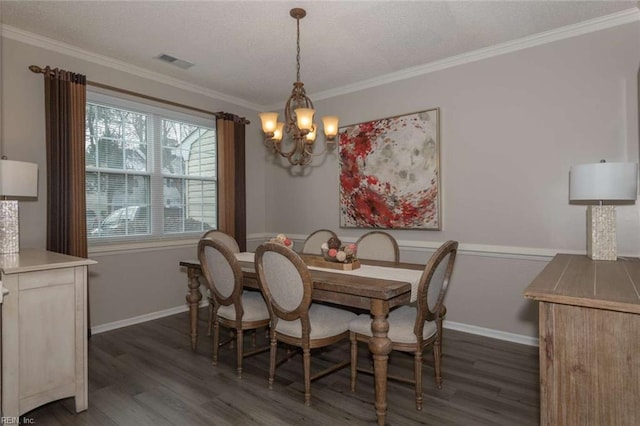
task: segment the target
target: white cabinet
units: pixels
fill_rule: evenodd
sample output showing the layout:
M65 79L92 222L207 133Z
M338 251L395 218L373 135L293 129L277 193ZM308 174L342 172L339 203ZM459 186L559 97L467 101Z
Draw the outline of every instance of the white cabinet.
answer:
M95 261L42 250L26 249L14 254L0 255L0 272L5 295L2 299L2 373L1 386L3 418L15 418L43 404L66 397L75 397L75 409L79 412L87 409L87 335L88 331L87 312L87 267Z

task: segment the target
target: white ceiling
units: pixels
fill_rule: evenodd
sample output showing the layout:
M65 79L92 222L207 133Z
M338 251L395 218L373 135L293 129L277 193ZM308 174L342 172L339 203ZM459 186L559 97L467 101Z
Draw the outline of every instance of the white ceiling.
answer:
M295 1L22 1L0 0L1 21L5 29L13 28L42 36L226 95L252 105L269 106L283 102L288 96L295 78L296 24L288 11L293 7L305 7L308 16L301 21L301 78L309 94L333 91L469 52L638 7L639 1ZM196 64L191 69L183 70L155 59L161 52Z

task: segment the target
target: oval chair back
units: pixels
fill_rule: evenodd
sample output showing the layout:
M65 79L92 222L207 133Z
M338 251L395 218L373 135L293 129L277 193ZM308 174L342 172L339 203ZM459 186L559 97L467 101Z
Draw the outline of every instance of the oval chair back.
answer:
M239 246L236 240L231 236L222 231L216 230L210 230L204 233L201 239L212 239L221 242L227 246L232 253L239 253L240 251Z
M332 237L337 237L336 233L330 230L326 229L319 229L310 234L305 240L302 248L301 253L322 255L321 245L326 242Z
M204 278L212 297L211 298L214 304L214 309L220 305L227 306L235 303L238 321L241 321L242 315L242 309L241 296L243 289L243 277L241 268L235 255L224 242L207 238L203 238L199 241L198 248L198 255L201 265L202 274Z
M291 250L277 243L265 243L258 247L256 254L256 268L259 278L259 283L272 317L271 326L275 329L278 318L287 321L302 320L302 336L309 336L308 329L309 325L308 314L313 287L310 275L307 267L297 254Z
M418 312L414 329L414 332L420 340L423 333L423 329L426 321L430 321L439 320L439 327L441 327L441 320L445 313L443 303L449 284L450 279L454 266L457 253L458 242L450 240L440 246L434 254L430 258L420 279L417 298L418 306Z
M400 258L398 244L393 236L383 231L371 231L361 236L356 242L357 248L357 256L359 259L388 261L398 263Z

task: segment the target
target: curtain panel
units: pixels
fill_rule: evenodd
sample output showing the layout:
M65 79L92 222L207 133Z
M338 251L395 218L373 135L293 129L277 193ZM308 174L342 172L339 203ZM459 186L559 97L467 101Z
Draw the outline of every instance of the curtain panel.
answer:
M238 244L241 251L246 251L246 192L245 169L245 120L232 114L220 113L217 122L218 158L218 229L234 237Z
M85 184L85 121L86 99L86 77L72 72L46 67L44 71L45 96L47 178L47 250L84 258L88 256L86 221Z

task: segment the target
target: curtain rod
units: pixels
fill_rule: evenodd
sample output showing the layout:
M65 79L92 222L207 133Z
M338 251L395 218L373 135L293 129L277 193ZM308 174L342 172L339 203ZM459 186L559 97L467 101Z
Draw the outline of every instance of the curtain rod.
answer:
M100 83L87 80L87 85L104 89L149 100L158 102L173 106L191 110L215 116L215 117L234 121L240 124L248 125L251 122L244 117L240 117L234 114L221 111L217 112L210 111L160 98L155 97L132 91ZM44 74L47 72L47 68L43 68L36 65L32 65L28 67L33 73L40 73Z

